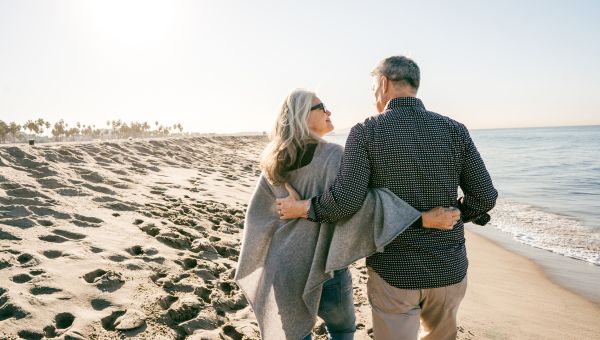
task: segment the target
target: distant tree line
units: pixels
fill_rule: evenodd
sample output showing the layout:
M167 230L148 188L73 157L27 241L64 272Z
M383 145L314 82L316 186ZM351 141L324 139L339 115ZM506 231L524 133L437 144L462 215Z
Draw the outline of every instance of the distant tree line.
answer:
M88 125L77 122L72 127L62 119L53 124L41 118L34 120L29 120L22 124L14 122L6 123L0 119L0 143L6 143L8 136L12 142L21 141L25 139L33 137L43 136L48 130L55 141L72 141L98 139L127 138L132 137L139 138L150 137L167 136L178 131L179 133L183 133L183 127L180 123L171 125L165 125L161 124L157 121L154 122L154 130L148 122L133 122L127 123L120 120L106 120L106 128L97 128L96 125ZM29 131L29 136L24 136L25 131Z

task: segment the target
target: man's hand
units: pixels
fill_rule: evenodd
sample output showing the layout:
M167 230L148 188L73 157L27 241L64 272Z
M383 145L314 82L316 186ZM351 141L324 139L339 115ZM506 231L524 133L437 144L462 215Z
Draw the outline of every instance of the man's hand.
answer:
M277 210L281 220L289 219L300 218L306 218L307 212L310 204L310 200L300 200L299 194L295 191L293 187L287 183L284 184L289 194L289 196L285 198L276 199L276 204Z
M456 223L460 220L460 210L454 207L447 208L441 207L437 207L422 213L422 223L424 228L433 228L445 230L451 230Z

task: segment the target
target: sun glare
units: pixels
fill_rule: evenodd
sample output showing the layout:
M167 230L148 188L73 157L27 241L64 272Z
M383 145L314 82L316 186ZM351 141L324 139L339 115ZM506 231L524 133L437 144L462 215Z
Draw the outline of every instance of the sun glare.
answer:
M173 31L176 21L178 1L132 0L123 1L109 0L107 1L91 1L81 2L85 9L87 19L86 23L94 35L99 39L126 46L141 46L164 40Z

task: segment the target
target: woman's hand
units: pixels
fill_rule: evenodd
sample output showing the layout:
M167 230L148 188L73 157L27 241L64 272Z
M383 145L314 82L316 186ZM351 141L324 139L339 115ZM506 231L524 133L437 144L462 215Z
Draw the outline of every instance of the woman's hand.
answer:
M424 228L433 228L445 230L451 230L456 223L460 220L460 209L453 207L448 208L442 207L437 207L422 213L422 223Z
M292 186L285 182L285 186L289 194L288 196L284 198L276 199L276 205L278 213L281 219L306 218L308 209L310 204L310 200L300 200L300 195L296 192Z

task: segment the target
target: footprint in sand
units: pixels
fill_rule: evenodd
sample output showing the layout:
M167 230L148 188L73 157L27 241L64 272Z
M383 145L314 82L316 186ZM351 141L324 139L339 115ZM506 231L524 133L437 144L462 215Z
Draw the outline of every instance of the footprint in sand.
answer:
M34 270L30 270L29 273L30 275L37 276L42 274L46 272L45 271L40 269L32 269Z
M43 241L53 243L62 243L68 241L70 241L69 240L63 237L56 235L42 235L44 236L39 236L38 238Z
M3 268L8 268L12 267L12 265L9 260L3 259L0 258L0 270L5 269Z
M63 252L58 250L47 250L42 252L43 255L50 259L54 259L59 257L64 256Z
M73 169L80 177L89 182L98 183L102 183L106 180L103 176L96 172L81 168L73 168Z
M20 198L39 198L48 199L49 197L45 195L38 191L32 190L21 186L16 188L6 190L6 195L8 196Z
M10 297L6 294L7 290L1 287L0 288L0 322L12 318L21 319L25 317L29 314L22 309L8 302Z
M86 235L80 233L72 232L64 230L59 229L56 229L52 230L52 234L53 233L71 240L80 240L86 238Z
M95 228L100 226L100 224L104 222L102 219L94 217L90 217L77 214L75 214L73 219L70 222L76 226L85 228L87 227L91 227Z
M130 174L126 171L121 169L108 168L110 169L107 169L114 173L119 175L126 176L124 175L128 175ZM121 179L123 179L122 177Z
M119 263L124 261L128 259L128 257L122 255L116 254L108 257L108 259L114 262L118 262Z
M94 224L100 224L104 222L105 221L99 218L86 216L78 214L74 214L74 218L77 220Z
M192 269L196 267L198 263L196 259L188 257L189 258L184 258L180 260L173 261L183 267L184 270L187 270Z
M94 185L87 183L83 183L82 186L87 188L93 191L105 194L111 195L115 195L117 193L116 192L109 188L104 186L98 185Z
M92 251L94 253L99 253L104 251L104 249L98 247L92 246L90 246L90 251Z
M31 287L30 292L34 295L47 295L57 293L57 292L61 292L62 290L58 288L43 286L37 286L32 288Z
M126 249L126 251L130 254L136 256L144 255L145 252L144 251L142 247L143 246L137 245L134 246Z
M21 240L21 238L14 235L10 233L6 232L1 229L0 230L0 240L17 241Z
M44 338L44 334L37 331L31 330L21 330L17 333L20 338L30 340L41 340Z
M2 210L0 212L0 216L18 218L27 217L31 215L31 213L25 206L19 205L12 205L14 206L10 206L2 207Z
M57 219L68 219L72 217L69 214L56 211L50 208L42 207L30 207L29 209L35 214L39 216L51 216Z
M44 327L44 334L46 338L54 338L60 336L67 329L72 326L75 319L75 317L73 314L65 312L66 313L61 313L57 314L54 318L54 324ZM64 338L69 338L68 336Z
M118 201L118 202L109 203L104 205L103 207L111 210L118 211L133 211L137 210L137 207L133 204L129 204L122 202Z
M100 196L92 198L92 201L100 203L108 202L112 202L117 201L117 199L113 197L109 196Z
M78 189L68 188L61 188L56 190L57 193L63 196L73 197L78 196L89 196L88 194Z
M114 311L109 315L101 319L101 323L103 328L108 331L115 331L116 329L115 321L120 317L126 313L126 311L122 310L118 310L120 311Z
M50 189L56 189L68 187L68 184L64 182L59 178L54 177L50 177L48 178L40 178L36 179L37 182L42 185L43 188Z
M75 317L73 314L65 312L66 313L61 313L56 315L54 320L57 329L66 329L70 327L73 323L75 319Z
M22 253L24 254L20 254L17 258L17 261L24 267L28 267L33 266L38 264L38 261L31 255L26 253Z
M101 269L97 269L83 275L83 279L88 283L92 284L102 291L113 292L117 290L122 287L125 281L122 278L121 274L113 271L108 271Z
M92 299L90 302L92 306L93 309L98 311L103 310L113 305L107 300L99 298L96 299Z
M28 282L33 279L32 278L30 275L26 274L19 274L14 276L10 279L14 282L20 284Z
M43 226L48 227L55 225L53 224L55 223L49 220L43 219L40 220L37 220L37 223Z
M20 218L18 219L14 219L4 220L0 223L10 226L15 227L22 229L27 229L36 226L37 224L36 222L30 219L26 218Z

